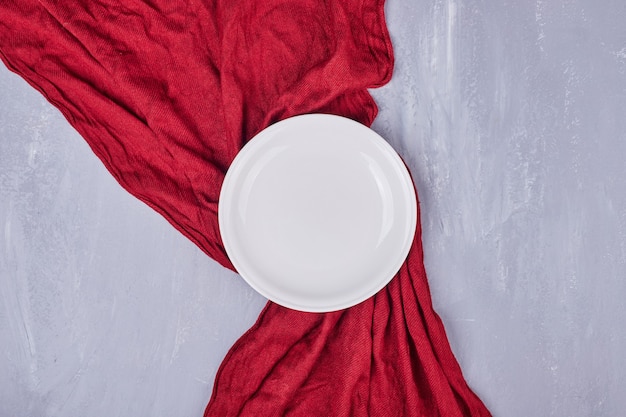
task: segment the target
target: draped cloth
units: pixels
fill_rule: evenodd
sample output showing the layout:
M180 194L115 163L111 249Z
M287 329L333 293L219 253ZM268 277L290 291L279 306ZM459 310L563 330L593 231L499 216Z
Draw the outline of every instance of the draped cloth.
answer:
M154 209L207 254L225 267L233 268L223 248L217 223L218 195L227 168L245 142L270 124L294 115L316 112L343 115L370 126L378 110L367 89L385 84L391 78L393 63L392 47L384 21L383 0L116 0L1 0L0 5L0 55L6 66L29 82L63 113L122 187ZM324 314L297 312L269 302L252 328L239 339L226 356L218 372L205 416L487 416L487 409L467 385L450 348L441 321L433 309L424 268L419 224L408 259L388 286L373 297L347 310Z

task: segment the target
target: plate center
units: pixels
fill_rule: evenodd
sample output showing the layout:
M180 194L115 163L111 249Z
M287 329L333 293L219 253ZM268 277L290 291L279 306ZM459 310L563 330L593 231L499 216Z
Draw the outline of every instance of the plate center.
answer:
M345 265L352 265L368 252L375 249L383 213L380 193L376 183L364 160L355 156L322 154L293 155L294 152L286 151L260 171L257 177L248 202L255 210L246 210L244 222L247 236L254 236L257 241L250 244L266 248L266 255L282 262L286 273L304 282L313 271L321 275L315 280L331 281L337 278L336 274L345 270Z

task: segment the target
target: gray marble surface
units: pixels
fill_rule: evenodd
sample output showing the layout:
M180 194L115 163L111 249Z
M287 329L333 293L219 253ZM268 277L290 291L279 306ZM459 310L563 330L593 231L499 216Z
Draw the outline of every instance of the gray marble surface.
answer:
M626 306L626 11L623 0L535 1L504 2L388 0L387 18L396 53L396 68L391 84L373 92L382 110L374 126L403 155L415 177L421 203L425 260L434 301L468 382L496 416L619 416L626 410ZM156 214L121 189L62 116L20 78L0 68L0 417L95 416L200 416L208 399L217 367L233 342L252 324L265 302L234 274L220 268Z

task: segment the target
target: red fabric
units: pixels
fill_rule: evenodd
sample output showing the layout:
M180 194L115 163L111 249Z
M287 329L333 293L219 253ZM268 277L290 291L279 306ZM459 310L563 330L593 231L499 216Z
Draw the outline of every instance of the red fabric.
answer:
M246 140L271 123L296 114L322 112L343 115L370 125L376 114L376 106L366 89L384 84L391 76L393 56L383 17L383 0L216 0L211 2L151 0L81 0L69 3L56 0L3 0L0 4L0 53L5 64L23 77L59 108L123 187L159 212L210 256L232 269L221 242L217 222L218 195L226 169ZM432 307L422 260L421 236L418 230L409 258L393 281L381 293L353 308L329 314L300 313L269 303L255 325L232 347L220 369L205 416L427 416L488 415L488 411L468 387L450 349L441 322Z

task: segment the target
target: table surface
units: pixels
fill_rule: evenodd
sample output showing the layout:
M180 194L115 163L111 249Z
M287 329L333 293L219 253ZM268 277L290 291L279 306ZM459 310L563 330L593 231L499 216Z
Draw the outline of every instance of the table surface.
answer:
M468 382L496 416L619 416L626 407L626 325L626 117L626 4L621 0L588 0L505 2L388 0L386 13L397 57L392 83L373 92L381 110L374 126L406 160L414 176L420 197L426 266L434 302ZM0 416L200 416L211 392L215 372L229 347L252 324L266 301L234 274L219 267L155 213L121 189L62 116L20 78L1 67L0 72L0 377Z

